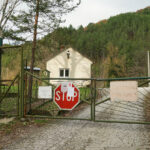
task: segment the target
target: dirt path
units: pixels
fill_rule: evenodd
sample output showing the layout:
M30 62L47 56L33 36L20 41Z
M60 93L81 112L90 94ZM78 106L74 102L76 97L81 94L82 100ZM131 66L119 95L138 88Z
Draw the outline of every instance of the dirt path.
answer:
M65 121L59 120L54 123L50 124L45 127L41 128L37 131L33 133L33 134L21 139L21 140L8 146L5 150L128 150L139 150L146 150L150 149L150 128L149 126L139 125L111 124L101 123L95 123L87 121Z
M115 124L99 123L87 121L81 121L61 120L57 120L37 130L32 134L25 137L8 146L3 150L150 150L150 125L135 125L129 124ZM106 119L117 118L125 114L122 112L120 113L111 111L110 109L109 114L107 107L111 107L109 105L104 108L98 107L96 109L97 111L96 116L101 117L101 112L107 112L106 116L102 115ZM76 116L78 117L86 117L89 115L90 109L86 107L81 113ZM129 108L128 112L133 113L142 114L142 108L140 113L139 108L135 108L131 111ZM115 109L120 109L123 111L124 108L118 107ZM123 104L118 104L113 106L115 107ZM130 108L135 105L134 102Z

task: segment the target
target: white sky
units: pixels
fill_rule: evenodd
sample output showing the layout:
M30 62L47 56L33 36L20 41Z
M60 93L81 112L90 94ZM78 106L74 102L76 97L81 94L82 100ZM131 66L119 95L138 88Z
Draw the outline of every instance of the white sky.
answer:
M121 13L132 12L134 12L140 9L142 9L148 6L150 6L150 0L80 0L82 1L79 7L77 8L72 12L63 18L67 21L60 26L69 26L70 24L77 28L78 27L81 25L86 26L90 23L95 23L99 21L104 19L108 19L110 16L114 16Z
M108 19L109 17L114 16L121 13L132 12L134 12L140 9L142 9L148 6L150 6L150 0L81 0L81 3L79 7L74 10L74 11L63 17L66 21L65 23L61 24L61 26L69 26L70 24L74 27L77 28L81 25L86 26L90 23L95 23L100 21L104 19ZM6 40L4 40L4 43L10 43Z

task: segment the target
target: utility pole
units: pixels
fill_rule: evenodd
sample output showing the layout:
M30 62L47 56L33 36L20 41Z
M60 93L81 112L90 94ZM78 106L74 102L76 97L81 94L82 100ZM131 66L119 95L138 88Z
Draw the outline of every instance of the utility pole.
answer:
M148 63L147 61L148 65L147 64L148 67L148 77L150 77L150 60L149 51L147 51L147 53Z
M0 48L0 82L2 79L1 80L2 73L2 49ZM0 28L0 47L3 45L3 39L2 34L2 30ZM1 95L1 81L0 83L0 97Z

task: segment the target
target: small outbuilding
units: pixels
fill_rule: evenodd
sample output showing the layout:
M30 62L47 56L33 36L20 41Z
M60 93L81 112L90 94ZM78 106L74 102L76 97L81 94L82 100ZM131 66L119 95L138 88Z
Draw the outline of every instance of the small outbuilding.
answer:
M52 78L91 78L91 65L93 64L91 60L81 54L77 51L71 48L67 48L69 49L64 50L60 53L52 58L48 61L47 60L46 69L51 73L50 76ZM82 80L71 81L78 85L85 86L89 85L91 81L87 80L88 81ZM62 80L51 80L50 83L56 85L59 83L57 82L62 82Z

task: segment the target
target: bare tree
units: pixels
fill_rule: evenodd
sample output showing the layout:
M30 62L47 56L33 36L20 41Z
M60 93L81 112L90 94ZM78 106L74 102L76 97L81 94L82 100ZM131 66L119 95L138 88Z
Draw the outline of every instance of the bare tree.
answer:
M0 28L1 32L2 32L8 27L7 24L10 20L11 16L13 15L16 10L17 6L18 6L20 1L18 0L0 0Z

